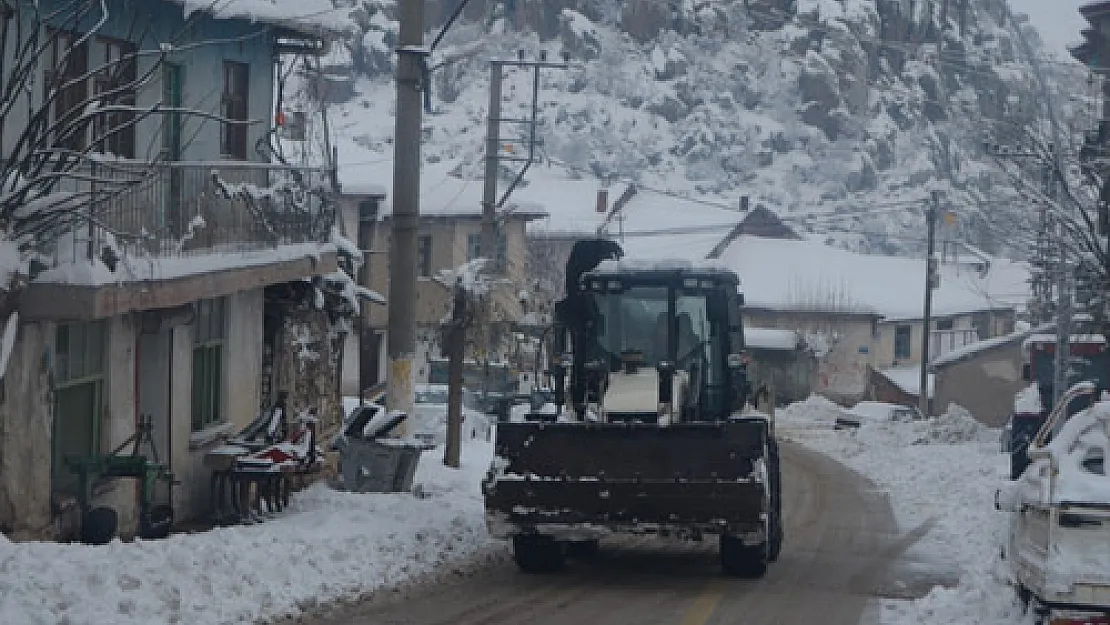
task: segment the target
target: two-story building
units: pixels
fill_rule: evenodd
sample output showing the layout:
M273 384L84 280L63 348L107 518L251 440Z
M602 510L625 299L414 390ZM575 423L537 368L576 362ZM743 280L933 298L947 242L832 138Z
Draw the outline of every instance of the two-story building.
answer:
M19 307L19 325L0 396L0 531L19 538L66 538L75 507L77 480L64 459L108 453L134 433L141 416L151 418L156 451L179 482L170 495L179 521L199 517L209 510L209 475L203 455L215 445L253 420L281 389L290 393L290 412L314 415L325 423L339 418L333 368L338 358L327 317L314 309L311 279L337 272L333 170L322 162L319 167L278 165L267 148L274 133L275 60L282 54L315 54L337 23L330 1L304 0L293 17L266 3L108 0L77 20L48 10L61 2L42 2L40 16L54 16L58 23L36 23L26 9L9 16L50 43L36 70L42 89L29 92L5 119L1 142L4 158L11 159L20 127L38 114L60 121L79 107L125 104L66 135L66 148L92 156L61 172L58 189L83 199L48 240L42 241ZM122 535L136 531L138 490L130 479L94 483L94 501L117 510ZM13 71L9 39L2 71ZM62 98L51 87L65 76Z

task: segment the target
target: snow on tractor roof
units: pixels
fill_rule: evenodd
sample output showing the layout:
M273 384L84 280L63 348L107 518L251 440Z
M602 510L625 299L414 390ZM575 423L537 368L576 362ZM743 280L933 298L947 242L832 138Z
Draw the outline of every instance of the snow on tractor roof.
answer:
M682 259L624 259L620 260L604 260L589 274L603 274L608 275L619 274L644 273L684 272L706 274L718 274L736 277L736 273L724 265L718 263L704 262L698 262Z

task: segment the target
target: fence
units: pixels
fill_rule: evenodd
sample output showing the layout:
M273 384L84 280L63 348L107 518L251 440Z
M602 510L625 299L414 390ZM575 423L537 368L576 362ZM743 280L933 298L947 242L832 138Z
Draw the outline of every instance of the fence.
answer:
M67 175L57 190L77 194L79 217L64 226L45 247L56 264L100 256L107 246L130 257L166 257L253 251L285 245L327 241L336 216L331 170L249 162L171 162L154 164L123 161L97 162Z

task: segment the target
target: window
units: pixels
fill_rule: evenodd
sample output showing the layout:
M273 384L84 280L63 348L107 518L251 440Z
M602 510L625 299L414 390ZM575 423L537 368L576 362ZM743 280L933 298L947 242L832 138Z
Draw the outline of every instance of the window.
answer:
M894 359L907 359L911 358L911 350L912 326L908 325L899 325L895 327L894 348Z
M937 320L936 325L936 330L941 331L948 331L954 329L954 320L951 318L943 318Z
M221 299L199 300L196 305L196 315L194 323L194 339L192 381L192 430L198 431L223 422L223 363L224 359L223 346L225 334L225 300Z
M106 329L103 321L59 324L55 333L54 402L54 418L52 476L53 489L57 492L75 494L78 485L76 476L65 463L66 456L82 457L100 453L100 424L102 413L105 376Z
M481 256L481 234L472 233L467 235L467 261L471 261Z
M101 48L98 52L99 68L94 79L94 95L101 106L123 108L97 115L94 126L94 135L98 151L126 158L135 158L135 113L131 109L136 103L137 58L134 45L125 41L100 38L98 42Z
M431 277L431 247L432 237L428 235L423 235L418 237L418 244L417 255L419 276L424 277Z
M482 256L481 241L482 237L480 233L473 233L468 235L467 240L467 260L470 261ZM503 232L499 232L497 238L497 253L495 269L503 270L507 264L507 242Z
M44 77L44 98L47 102L52 99L51 114L53 146L81 151L85 145L86 123L72 123L80 117L88 96L88 85L85 79L88 69L88 43L75 33L53 30L47 34L51 39L47 45L47 70Z
M223 122L221 142L221 152L225 156L243 160L247 159L247 133L249 68L247 64L235 62L225 61L223 75L222 114L227 121Z

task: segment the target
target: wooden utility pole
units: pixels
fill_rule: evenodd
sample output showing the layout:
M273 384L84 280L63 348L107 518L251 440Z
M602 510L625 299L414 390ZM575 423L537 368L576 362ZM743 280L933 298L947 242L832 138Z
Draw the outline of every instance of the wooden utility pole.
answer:
M452 314L445 341L448 354L448 400L446 444L444 454L444 465L459 469L461 456L462 406L462 391L466 328L466 292L458 278L454 287Z
M392 234L390 249L390 277L388 303L388 342L387 401L390 408L413 415L414 405L413 369L416 347L416 324L415 313L417 270L416 256L421 163L420 154L422 111L421 85L427 52L423 47L424 19L424 0L400 0L400 21L396 89L395 155L393 189Z
M939 211L940 191L933 191L931 204L927 210L927 248L924 305L922 337L922 351L920 371L919 410L923 417L929 417L928 368L930 357L932 294L937 285L939 275L935 255L935 237L936 223Z

